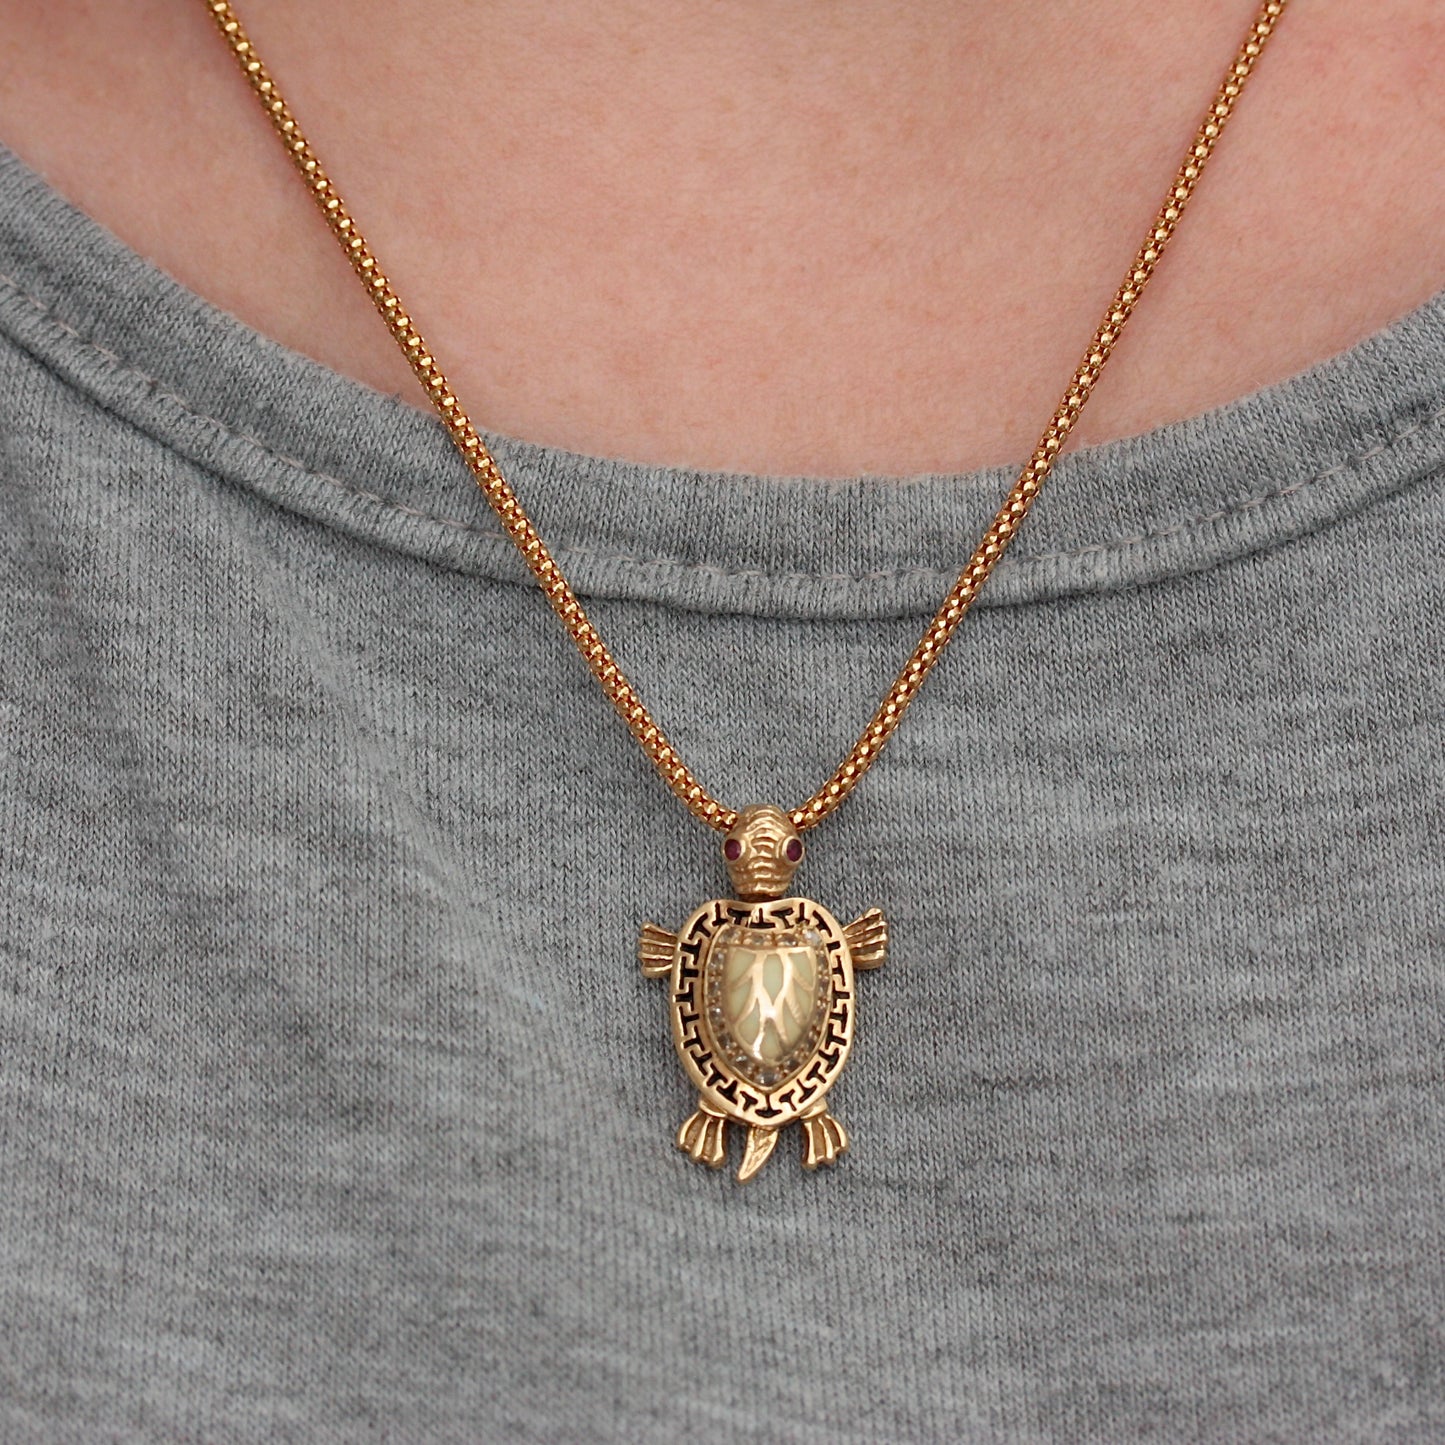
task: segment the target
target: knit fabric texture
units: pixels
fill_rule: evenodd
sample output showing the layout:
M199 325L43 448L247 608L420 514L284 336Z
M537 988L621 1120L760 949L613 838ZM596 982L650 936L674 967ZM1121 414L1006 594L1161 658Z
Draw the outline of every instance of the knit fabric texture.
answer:
M1202 418L1067 457L882 761L811 843L796 886L844 919L882 905L894 930L887 967L859 978L859 1041L831 1102L854 1144L836 1168L805 1175L794 1128L751 1184L695 1167L672 1143L694 1101L670 1043L666 985L640 976L636 934L728 891L717 842L668 795L586 672L433 418L264 340L155 270L0 152L0 1438L10 1441L1136 1441L1437 1441L1445 1437L1445 673L1445 294L1333 361ZM1010 473L835 481L711 475L599 460L496 437L498 459L681 754L727 803L799 801L845 753L1008 487Z

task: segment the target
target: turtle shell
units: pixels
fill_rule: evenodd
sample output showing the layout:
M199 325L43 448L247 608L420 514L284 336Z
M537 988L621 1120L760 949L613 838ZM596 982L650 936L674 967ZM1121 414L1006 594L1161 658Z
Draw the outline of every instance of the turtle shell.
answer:
M693 912L681 930L671 978L671 1007L674 1041L685 1069L707 1104L748 1125L780 1127L826 1095L845 1063L853 1035L855 994L851 953L842 928L828 910L809 899L792 897L759 903L715 899Z

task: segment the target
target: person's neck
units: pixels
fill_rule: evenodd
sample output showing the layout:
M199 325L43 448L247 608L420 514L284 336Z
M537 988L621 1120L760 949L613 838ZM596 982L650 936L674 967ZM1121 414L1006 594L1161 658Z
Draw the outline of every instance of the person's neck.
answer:
M1176 0L1149 9L1066 0L1046 5L739 0L693 7L669 1L391 5L378 0L239 0L242 19L479 425L576 450L696 467L838 475L963 469L1022 458L1057 400L1253 13L1252 0L1207 7ZM1312 0L1289 14L1078 434L1085 441L1137 431L1226 401L1348 345L1445 284L1438 258L1441 199L1413 182L1434 170L1442 137L1428 51L1445 43L1430 0L1401 3L1394 28L1361 33L1345 0ZM138 0L96 11L35 63L20 49L11 78L20 87L0 132L90 210L189 284L282 341L422 405L417 388L316 217L199 5ZM1338 97L1357 97L1343 124Z

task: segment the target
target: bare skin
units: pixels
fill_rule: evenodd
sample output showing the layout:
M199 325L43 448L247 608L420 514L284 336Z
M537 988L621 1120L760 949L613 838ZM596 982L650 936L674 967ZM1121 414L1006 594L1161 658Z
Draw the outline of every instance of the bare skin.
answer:
M241 17L477 421L494 430L578 451L677 465L814 476L958 471L1022 458L1063 388L1254 9L1254 2L1046 0L1033 4L833 0L583 3L240 0ZM1296 0L1077 434L1084 443L1135 433L1227 402L1342 350L1444 288L1445 10L1435 1ZM417 388L307 199L198 0L0 0L0 137L71 199L181 281L261 331L369 384L423 405Z

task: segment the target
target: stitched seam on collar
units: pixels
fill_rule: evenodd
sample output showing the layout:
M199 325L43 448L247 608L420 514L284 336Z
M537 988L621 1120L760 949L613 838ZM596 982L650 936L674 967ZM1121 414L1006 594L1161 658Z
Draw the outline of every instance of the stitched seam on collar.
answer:
M157 378L68 325L49 305L1 271L0 283L81 348L102 358L115 370L144 382L154 395L176 405L188 415L256 449L269 458L355 498L406 517L461 532L508 547L506 535L465 520L436 515L363 488L280 451L266 441L196 407ZM1285 486L1239 500L1217 510L1191 516L1171 525L1070 549L1033 554L1011 549L1008 560L1016 567L1029 567L1125 550L1210 525L1275 502L1326 481L1389 451L1445 417L1445 403L1409 426L1319 472ZM582 545L558 546L553 555L660 570L685 571L731 580L861 583L923 578L950 581L958 574L952 569L917 567L854 573L825 573L731 569L708 563L601 551Z

